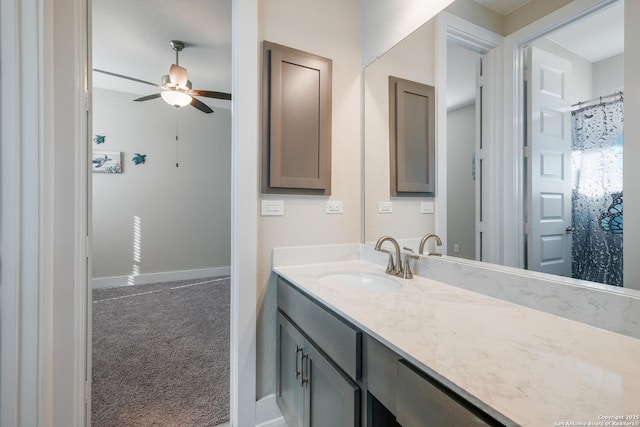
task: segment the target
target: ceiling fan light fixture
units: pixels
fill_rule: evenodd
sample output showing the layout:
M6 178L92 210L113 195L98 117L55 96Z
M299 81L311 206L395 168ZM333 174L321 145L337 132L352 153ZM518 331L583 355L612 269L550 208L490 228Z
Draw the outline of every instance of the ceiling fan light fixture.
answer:
M170 105L177 107L183 107L190 104L192 100L192 97L186 93L174 90L166 90L161 93L162 98Z

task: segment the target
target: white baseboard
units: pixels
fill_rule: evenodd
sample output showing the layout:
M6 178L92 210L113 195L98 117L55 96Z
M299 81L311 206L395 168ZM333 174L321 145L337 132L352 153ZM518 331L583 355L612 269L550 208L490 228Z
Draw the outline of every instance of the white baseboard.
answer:
M284 419L277 405L275 393L264 397L256 401L256 410L255 415L256 427L275 427L286 426Z
M92 288L95 289L133 285L164 282L180 280L187 280L230 275L231 267L215 267L211 268L166 272L150 273L126 276L119 276L96 278L92 278Z

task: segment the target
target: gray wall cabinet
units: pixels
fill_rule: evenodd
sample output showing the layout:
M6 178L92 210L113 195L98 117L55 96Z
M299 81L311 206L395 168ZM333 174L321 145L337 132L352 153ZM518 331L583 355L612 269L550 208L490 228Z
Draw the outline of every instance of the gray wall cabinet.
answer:
M262 193L284 193L329 195L331 191L331 88L332 60L273 43L265 41L263 45L262 120Z
M435 87L390 76L389 81L389 112L391 192L391 196L416 196L435 195Z
M442 384L434 373L427 373L417 368L391 349L369 336L322 304L278 276L277 281L278 303L277 326L277 402L289 426L294 427L310 426L345 427L507 426L517 425L489 408L483 411L471 396L464 397Z

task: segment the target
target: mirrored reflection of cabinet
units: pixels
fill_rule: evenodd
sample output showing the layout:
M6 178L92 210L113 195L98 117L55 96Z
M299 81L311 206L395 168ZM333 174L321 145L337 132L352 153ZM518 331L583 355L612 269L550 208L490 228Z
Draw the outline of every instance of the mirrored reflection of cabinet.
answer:
M395 77L389 76L389 122L390 144L390 186L391 196L435 196L435 88L431 86Z
M314 194L331 195L331 88L332 60L288 47L265 41L263 47L262 112L262 193Z

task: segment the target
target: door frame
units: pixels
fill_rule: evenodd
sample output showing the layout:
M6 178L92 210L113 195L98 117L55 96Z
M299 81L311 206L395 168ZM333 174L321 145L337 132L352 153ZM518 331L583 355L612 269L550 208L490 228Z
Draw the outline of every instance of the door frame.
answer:
M524 68L525 50L535 39L611 4L619 0L575 0L568 4L515 32L505 38L504 49L505 60L504 121L504 136L502 149L504 157L504 185L502 189L504 213L503 221L504 229L502 244L504 251L503 265L521 268L525 266L525 247L524 200L526 180L524 167L526 160L524 156L525 137L524 133L525 119L524 101L525 102Z
M0 383L0 424L13 427L27 425L83 427L87 425L86 408L89 321L87 312L89 228L87 221L90 198L87 155L90 146L88 113L91 96L88 86L90 57L88 30L91 0L57 0L50 2L34 0L3 0L0 7L0 52L3 78L1 83L2 143L2 281L0 303L1 324ZM232 132L231 354L230 420L233 426L254 426L256 398L256 317L258 177L258 104L256 100L259 81L258 0L232 0L232 65L233 69Z
M446 255L447 241L447 113L446 100L447 74L447 44L452 39L458 44L483 55L483 63L488 71L488 77L484 83L486 101L483 105L483 135L495 135L492 139L484 138L485 144L484 160L490 165L500 165L499 148L502 144L502 130L499 119L503 117L502 105L499 101L502 97L502 75L503 65L502 46L504 37L447 12L440 12L437 17L436 102L436 177L436 233L442 240L442 252ZM502 178L498 167L487 167L487 172L484 178L483 201L484 211L482 216L486 219L480 227L485 237L483 253L484 261L497 263L501 256L499 235L501 210L498 204L501 195L497 191ZM479 231L477 226L476 237ZM496 54L486 55L490 52Z

